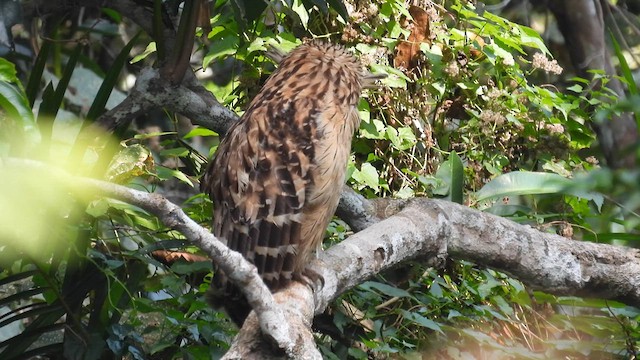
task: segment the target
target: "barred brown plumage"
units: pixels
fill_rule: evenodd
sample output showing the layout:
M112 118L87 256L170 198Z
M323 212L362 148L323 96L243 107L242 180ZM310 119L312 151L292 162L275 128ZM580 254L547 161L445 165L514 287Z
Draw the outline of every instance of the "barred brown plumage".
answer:
M231 128L220 144L204 175L201 187L202 191L208 193L214 203L213 234L233 250L237 251L256 266L267 286L274 292L302 273L314 250L320 246L327 226L338 204L353 134L360 122L356 106L363 87L371 86L378 76L365 72L356 58L340 46L319 41L311 41L296 48L281 61L277 70L272 74L239 121ZM215 271L212 283L214 307L222 302L234 321L240 325L250 310L239 291L228 283L224 272Z

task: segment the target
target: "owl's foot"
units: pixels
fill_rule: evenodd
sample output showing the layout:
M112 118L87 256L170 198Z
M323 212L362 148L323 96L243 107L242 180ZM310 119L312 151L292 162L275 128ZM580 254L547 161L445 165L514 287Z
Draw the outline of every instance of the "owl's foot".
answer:
M305 268L302 272L298 274L294 274L294 280L302 283L308 286L315 292L324 287L325 283L323 276L313 270L309 268Z

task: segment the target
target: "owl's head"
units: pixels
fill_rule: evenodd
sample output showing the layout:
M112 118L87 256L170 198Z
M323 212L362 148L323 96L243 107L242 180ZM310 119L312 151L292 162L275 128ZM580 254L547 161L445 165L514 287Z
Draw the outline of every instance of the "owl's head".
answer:
M342 81L348 84L357 84L357 89L358 93L362 88L372 88L376 87L376 81L384 78L388 75L382 73L374 74L364 69L358 59L341 45L335 44L317 39L306 42L296 48L287 55L274 47L269 48L266 55L280 65L278 68L288 70L288 74L296 73L307 68L309 71L309 76L321 76L327 79L333 79L336 81Z

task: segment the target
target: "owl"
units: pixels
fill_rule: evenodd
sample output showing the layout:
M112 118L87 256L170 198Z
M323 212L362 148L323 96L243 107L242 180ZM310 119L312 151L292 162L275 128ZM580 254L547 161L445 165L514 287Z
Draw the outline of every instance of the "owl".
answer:
M357 106L363 87L372 87L381 76L364 71L359 61L339 45L314 40L299 46L281 60L277 70L271 75L239 121L233 125L221 142L202 179L201 190L209 195L214 205L212 233L231 249L239 252L256 267L266 285L273 293L295 278L300 278L313 254L320 246L328 224L336 209L343 183L353 135L360 122ZM222 305L237 324L242 324L250 309L239 290L230 284L222 271L214 270L210 300L216 308Z

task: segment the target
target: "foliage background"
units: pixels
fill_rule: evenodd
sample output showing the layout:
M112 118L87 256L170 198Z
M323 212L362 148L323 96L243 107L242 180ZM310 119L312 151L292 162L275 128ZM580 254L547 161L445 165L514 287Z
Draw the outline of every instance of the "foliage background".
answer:
M318 37L346 45L372 70L389 74L379 88L365 94L358 107L363 121L353 143L353 155L349 164L349 186L368 197L443 197L571 238L637 247L640 222L639 170L604 167L590 121L605 121L612 114L639 108L631 72L622 72L631 96L623 101L606 88L589 88L595 79L607 83L605 72L595 72L592 79L578 79L556 62L538 32L463 1L424 2L410 7L398 0L348 3L298 0L268 8L251 1L212 2L210 17L197 32L192 64L204 85L224 105L240 115L275 65L263 54L270 44L289 51L305 38ZM4 295L0 301L0 358L46 357L208 358L223 355L235 331L224 315L209 308L203 299L212 266L178 234L163 227L153 216L131 205L86 194L72 197L55 179L22 173L2 175L0 196L7 200L0 208L0 287ZM84 14L17 30L14 49L0 57L0 157L13 156L48 161L79 175L97 177L166 195L202 225L210 222L211 203L195 189L204 163L215 150L219 135L170 112L153 111L138 118L133 126L117 128L108 147L87 146L77 134L89 131L92 122L123 99L140 70L163 60L155 43L124 15L109 9L88 9ZM318 344L326 358L634 358L638 352L639 310L611 301L554 296L530 290L506 275L459 260L436 269L412 263L368 281L342 297L318 322ZM344 239L352 230L337 218L328 229L326 246ZM617 58L623 70L634 49L618 49ZM179 13L182 8L166 3L165 11Z

